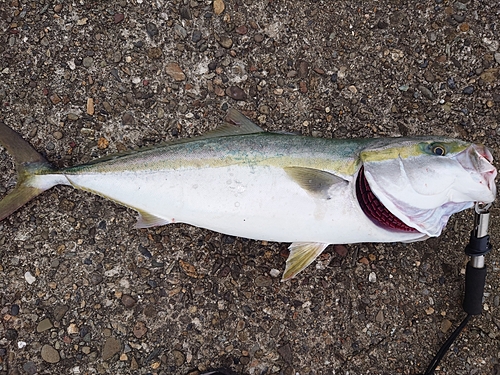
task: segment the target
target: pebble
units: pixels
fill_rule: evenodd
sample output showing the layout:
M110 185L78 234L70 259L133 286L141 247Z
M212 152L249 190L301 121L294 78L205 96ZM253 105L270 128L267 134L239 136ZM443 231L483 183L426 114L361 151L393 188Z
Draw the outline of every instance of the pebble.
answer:
M128 308L129 308L133 307L136 303L136 301L134 298L127 294L123 294L121 298L121 301L124 306Z
M181 351L177 350L173 350L172 354L174 359L175 365L178 367L182 366L184 364L185 360L185 356Z
M447 84L450 89L455 90L456 88L456 84L454 78L451 77L447 79Z
M121 350L121 342L117 339L113 337L108 337L104 345L102 352L102 359L105 361L111 358L117 353Z
M117 24L123 21L124 19L124 14L122 13L116 13L114 16L114 23Z
M15 304L14 303L11 307L10 315L11 314L13 316L17 316L19 313L20 309L19 305Z
M227 95L233 99L238 100L245 100L247 96L246 95L244 91L240 88L236 86L231 86L226 89L226 95Z
M162 52L161 48L155 47L148 49L148 57L152 59L160 59L162 56ZM113 70L112 71L113 73Z
M257 287L264 287L271 286L272 284L272 280L270 277L259 275L261 276L257 276L254 282Z
M202 38L202 34L200 30L194 30L191 38L194 43L198 43Z
M235 29L236 33L242 35L246 35L248 31L248 28L244 25L242 25L240 26Z
M59 140L63 138L63 133L59 131L57 131L53 133L54 138L57 140Z
M380 310L377 314L375 320L380 323L384 321L384 317L383 310Z
M181 18L189 20L193 19L192 18L192 14L190 8L187 6L182 6L179 11Z
M447 319L444 319L441 323L440 330L444 333L448 332L448 331L451 327L452 326L452 322Z
M51 346L47 344L46 344L42 347L41 352L41 356L43 360L49 363L56 363L60 361L60 356L58 351Z
M286 363L291 364L293 359L292 352L291 348L289 344L287 344L278 348L278 352Z
M223 47L227 49L231 48L233 44L233 43L232 39L226 36L221 36L219 40L219 44Z
M133 332L133 333L135 337L140 339L141 338L147 333L148 329L145 324L144 322L139 321L134 325Z
M271 269L269 273L270 273L270 276L276 278L280 276L281 272L277 269L273 269L275 268Z
M122 125L134 125L135 123L135 119L132 113L130 112L126 112L122 117Z
M494 54L495 61L499 64L500 64L500 52L498 52Z
M40 333L50 329L54 326L53 325L49 319L47 318L39 322L36 329L38 333Z
M474 87L472 86L468 86L463 89L463 94L468 95L472 95L474 91Z
M177 63L167 63L165 69L166 73L176 81L184 81L186 78L185 74Z
M67 305L59 305L55 307L53 313L54 318L56 321L60 321L64 316L69 309Z
M94 107L94 102L93 98L87 98L87 103L86 108L87 114L91 116L94 115L95 110Z
M36 374L37 372L36 364L32 361L30 361L23 364L23 369L27 374L32 375Z
M377 279L375 272L371 272L369 275L368 280L370 282L374 283L378 280Z
M224 0L214 0L213 3L213 4L214 13L217 15L221 14L224 10L225 9L225 5L223 1Z
M345 245L334 245L334 250L339 256L343 257L347 256L348 250Z
M29 271L27 272L26 272L24 276L27 283L31 285L32 284L36 281L36 279Z
M419 85L418 88L420 91L427 99L432 100L434 97L431 91L426 87L422 85Z
M159 31L156 25L155 24L150 22L146 24L146 30L148 35L152 38L157 35L158 35Z
M84 67L89 68L93 65L94 59L90 56L85 56L87 57L83 58L83 62L82 63Z

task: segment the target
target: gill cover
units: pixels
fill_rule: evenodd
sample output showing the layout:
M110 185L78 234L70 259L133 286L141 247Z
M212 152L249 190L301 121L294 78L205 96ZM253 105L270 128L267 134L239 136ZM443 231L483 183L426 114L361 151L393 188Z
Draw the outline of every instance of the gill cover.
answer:
M416 140L404 139L396 144L382 144L377 147L365 150L360 155L366 178L373 192L386 208L407 225L429 236L438 236L452 214L471 207L475 201L492 202L496 195L494 179L496 175L496 169L491 165L492 157L487 148L458 140L441 138L421 138Z

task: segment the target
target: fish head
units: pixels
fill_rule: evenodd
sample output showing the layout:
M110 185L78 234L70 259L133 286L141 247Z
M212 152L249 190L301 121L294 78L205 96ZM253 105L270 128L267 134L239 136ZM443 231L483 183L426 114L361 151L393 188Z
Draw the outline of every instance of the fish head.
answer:
M386 215L393 215L401 223L387 226L382 219L382 225L393 229L419 232L427 236L438 236L452 214L471 207L477 202L489 203L494 201L496 194L495 178L498 170L492 165L493 158L491 152L484 146L453 139L431 137L427 138L382 140L374 146L361 152L360 157L362 165L357 177L357 185L364 184L365 188L357 189L358 199L368 191L381 203L382 208L387 211ZM382 214L375 213L375 222L379 219ZM369 213L366 208L360 200L364 213Z

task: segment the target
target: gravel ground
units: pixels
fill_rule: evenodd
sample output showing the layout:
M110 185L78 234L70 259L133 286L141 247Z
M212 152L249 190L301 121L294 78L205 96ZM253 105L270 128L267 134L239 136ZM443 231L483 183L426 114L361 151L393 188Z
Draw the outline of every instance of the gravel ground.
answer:
M500 154L500 90L500 4L495 1L377 1L354 2L271 0L122 0L73 2L0 0L0 118L23 136L58 167L75 165L112 152L202 134L220 123L229 107L237 108L265 129L290 131L320 137L367 137L433 134L454 136L487 144L498 158ZM136 213L97 197L62 186L49 190L0 224L0 374L197 374L209 368L224 366L245 374L416 374L423 371L438 348L465 315L460 307L466 258L463 252L471 227L472 212L456 214L441 237L416 244L367 244L329 247L319 260L290 282L281 283L272 270L283 270L288 245L245 240L179 224L145 230L133 229ZM483 316L474 318L435 374L500 374L500 254L494 250L487 260L489 267ZM16 184L11 157L0 152L0 196ZM491 232L494 244L500 240L498 209L493 208Z

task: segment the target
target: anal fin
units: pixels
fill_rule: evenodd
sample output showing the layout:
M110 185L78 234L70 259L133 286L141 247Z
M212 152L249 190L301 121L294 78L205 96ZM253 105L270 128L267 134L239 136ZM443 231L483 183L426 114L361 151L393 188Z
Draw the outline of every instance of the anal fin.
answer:
M165 225L170 223L171 222L167 220L153 215L143 211L138 211L139 215L137 219L137 224L136 222L135 228L149 228L151 227Z
M316 259L324 250L328 245L328 244L323 243L301 242L292 243L289 247L290 253L288 258L286 262L286 266L285 271L282 277L282 281L292 278L304 269Z

